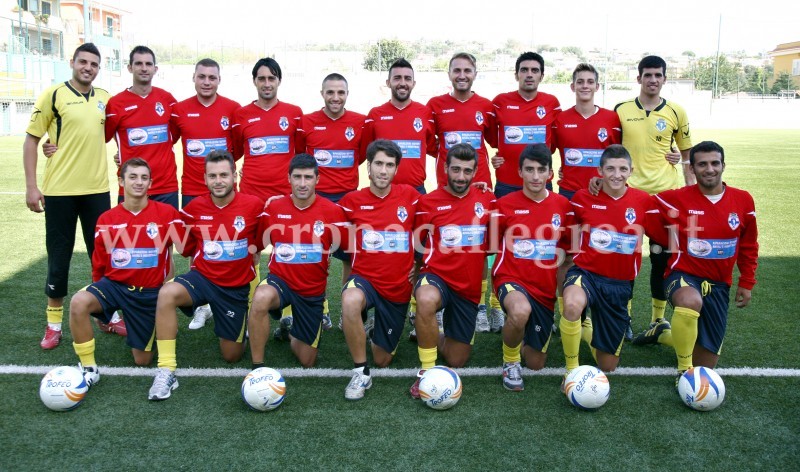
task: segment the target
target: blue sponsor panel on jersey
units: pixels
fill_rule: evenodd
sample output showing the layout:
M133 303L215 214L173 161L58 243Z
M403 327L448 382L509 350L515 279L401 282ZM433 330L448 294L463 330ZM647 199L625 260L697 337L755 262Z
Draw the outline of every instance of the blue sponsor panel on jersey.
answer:
M444 133L445 148L449 149L457 144L463 143L468 144L475 149L480 149L483 143L483 133L479 131L453 131Z
M439 228L442 244L449 247L455 247L474 246L483 244L485 239L486 227L482 225L448 225Z
M590 228L590 239L589 246L597 250L622 254L629 255L635 252L639 239L638 235L625 234L598 228Z
M417 159L421 157L421 141L417 140L393 140L394 143L398 145L401 150L403 158L413 158Z
M600 158L604 150L594 149L582 149L568 148L564 150L565 155L564 157L565 165L569 166L584 167L598 167L600 163Z
M275 246L274 253L274 260L279 263L294 264L305 264L318 263L322 261L323 249L322 244L297 244L279 243Z
M554 260L556 257L556 240L519 239L514 241L512 249L515 258L533 260Z
M265 136L263 137L257 137L248 139L248 144L251 156L252 155L281 154L289 152L290 140L289 136Z
M214 150L227 150L227 142L225 138L212 138L210 139L193 139L187 140L186 147L186 155L190 157L204 157Z
M546 126L504 126L504 144L526 144L546 143Z
M120 269L145 269L154 268L158 266L159 257L157 248L135 248L127 249L123 248L113 249L111 256L111 264L113 268Z
M314 156L317 162L320 167L341 168L349 168L354 166L355 160L355 155L353 150L334 150L314 149Z
M362 230L362 249L366 250L384 252L409 252L409 242L410 240L408 232L380 231L366 230Z
M168 141L169 138L168 125L159 125L146 127L127 129L128 144L131 146L138 146L163 143Z
M738 239L706 239L688 238L687 245L687 252L694 257L704 259L725 259L733 257L736 254Z
M231 241L218 241L204 240L203 247L204 259L211 261L230 261L239 260L250 256L248 240L246 239Z

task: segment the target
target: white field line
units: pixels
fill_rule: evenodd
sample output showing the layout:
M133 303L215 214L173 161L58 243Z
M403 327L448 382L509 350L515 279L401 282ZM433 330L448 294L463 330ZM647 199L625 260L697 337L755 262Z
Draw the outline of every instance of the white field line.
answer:
M800 377L800 369L762 368L738 367L740 368L720 368L715 371L722 376L751 377ZM279 371L287 378L348 378L352 376L352 371L348 369L338 369L316 368L309 369L297 368L283 368ZM250 371L242 368L179 368L176 373L180 377L237 377L242 378ZM620 367L610 376L675 376L677 371L673 368L653 367ZM155 368L131 367L114 367L100 366L100 372L104 376L150 377L155 375ZM44 374L58 366L52 365L26 366L23 365L0 365L0 374ZM416 375L418 369L409 369L371 368L371 374L376 377L399 378L410 378ZM486 376L500 376L502 371L501 367L470 367L455 369L459 375L467 377ZM563 376L564 368L546 368L539 371L533 371L526 368L523 373L527 376Z

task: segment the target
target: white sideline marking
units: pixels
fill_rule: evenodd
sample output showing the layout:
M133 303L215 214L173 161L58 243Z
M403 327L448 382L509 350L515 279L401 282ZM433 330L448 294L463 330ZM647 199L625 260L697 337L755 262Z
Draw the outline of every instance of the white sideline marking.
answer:
M757 368L741 367L739 368L723 368L715 369L721 376L750 377L800 377L800 369L768 368ZM287 378L348 378L352 376L351 369L338 369L316 368L309 369L297 368L283 368L279 371ZM241 368L179 368L176 373L180 377L236 377L243 378L250 370ZM673 368L653 367L620 367L610 376L675 376L677 371ZM156 373L156 368L130 367L116 367L100 366L101 376L153 377ZM58 366L52 365L26 366L5 364L0 366L0 374L44 374ZM399 378L413 378L416 374L418 369L371 368L371 374L376 377ZM500 376L502 371L501 367L467 367L469 368L454 369L459 375L467 377L488 376ZM539 371L533 371L526 368L523 373L527 376L559 376L564 374L564 368L546 368Z

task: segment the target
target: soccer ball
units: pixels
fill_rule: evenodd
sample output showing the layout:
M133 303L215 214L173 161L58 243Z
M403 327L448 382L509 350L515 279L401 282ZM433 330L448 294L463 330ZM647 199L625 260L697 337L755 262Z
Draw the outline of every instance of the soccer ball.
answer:
M420 379L419 386L420 399L429 407L436 410L446 410L456 405L461 397L462 391L462 384L460 378L456 372L449 368L444 366L436 366L426 370Z
M46 407L54 411L67 411L78 407L82 402L89 388L80 369L70 366L62 366L54 369L48 372L41 381L39 392L40 398Z
M259 411L270 411L276 409L284 400L286 392L286 385L281 373L274 369L265 367L261 367L254 370L247 374L241 386L241 394L244 401L251 409Z
M610 390L610 386L607 376L600 370L594 366L584 365L570 371L565 380L565 394L570 402L577 407L586 410L592 410L597 409L603 406L609 398Z
M724 383L721 378L715 371L710 368L704 367L696 367L686 371L680 378L678 384L678 392L681 399L686 405L695 410L702 411L709 411L715 409L723 403L726 391Z

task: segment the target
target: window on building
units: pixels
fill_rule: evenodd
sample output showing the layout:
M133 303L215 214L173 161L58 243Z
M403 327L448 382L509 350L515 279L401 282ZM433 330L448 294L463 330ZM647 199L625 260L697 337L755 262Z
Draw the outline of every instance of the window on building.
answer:
M111 16L106 16L106 28L105 35L111 37L113 36L114 24L114 18Z
M51 2L47 1L42 1L41 4L41 14L51 15Z
M792 75L795 76L800 76L800 59L794 59L792 62Z

